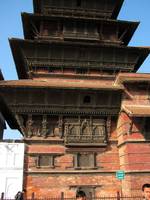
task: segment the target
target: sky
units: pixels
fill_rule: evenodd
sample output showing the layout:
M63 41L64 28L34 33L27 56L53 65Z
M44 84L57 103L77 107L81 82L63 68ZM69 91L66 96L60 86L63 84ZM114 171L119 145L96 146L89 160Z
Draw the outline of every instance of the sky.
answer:
M21 12L26 12L33 13L33 7L32 0L1 0L0 5L0 68L4 76L5 80L16 80L18 79L15 67L8 40L10 38L23 38L23 31L21 17ZM124 2L118 17L119 20L134 21L139 21L140 23L129 44L129 46L150 46L150 0L124 0ZM11 130L7 124L7 128L4 132L4 139L17 139L21 137L19 131ZM138 72L143 73L150 73L150 57L149 55L140 68Z

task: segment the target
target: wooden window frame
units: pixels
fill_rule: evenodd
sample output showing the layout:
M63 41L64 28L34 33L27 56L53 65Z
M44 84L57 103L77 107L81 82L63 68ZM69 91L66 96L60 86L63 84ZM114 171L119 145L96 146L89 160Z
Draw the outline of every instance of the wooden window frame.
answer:
M83 152L81 153L77 152L74 156L74 168L80 170L80 169L83 170L97 169L96 158L96 153L94 152L95 153L89 152ZM86 154L90 156L91 158L88 166L80 166L80 160L79 159L81 158L78 158L84 154Z
M55 167L54 164L54 155L50 154L49 155L41 154L43 155L38 155L37 158L37 163L36 167L39 168L54 168ZM47 165L43 165L40 163L42 158L42 157L46 157L49 158L49 164Z

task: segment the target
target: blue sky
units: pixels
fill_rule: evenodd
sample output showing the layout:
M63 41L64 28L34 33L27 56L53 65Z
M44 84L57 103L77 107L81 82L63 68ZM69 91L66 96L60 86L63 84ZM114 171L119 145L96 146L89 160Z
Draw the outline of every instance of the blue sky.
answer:
M14 63L8 42L8 38L23 38L23 31L21 19L21 12L28 12L33 13L32 0L1 0L0 7L0 67L4 76L5 80L16 80L17 76ZM124 3L120 12L118 19L132 21L140 21L140 24L128 46L150 46L150 0L124 0ZM150 55L145 61L138 72L145 73L150 73ZM10 130L9 127L5 131L4 138L16 138L20 137L17 131Z

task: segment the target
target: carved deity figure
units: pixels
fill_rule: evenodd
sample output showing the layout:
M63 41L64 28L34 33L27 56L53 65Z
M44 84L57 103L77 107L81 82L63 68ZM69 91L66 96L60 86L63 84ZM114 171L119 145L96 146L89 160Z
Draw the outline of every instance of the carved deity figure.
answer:
M47 120L47 116L43 116L42 127L42 133L43 137L45 137L46 139L48 130L47 128L47 124L48 124Z
M33 129L32 125L33 125L32 115L30 115L29 114L28 119L26 123L26 127L27 135L28 137L32 137L33 135Z
M87 120L88 119L84 119L81 124L80 131L81 129L81 134L84 135L89 135L89 124Z
M63 118L61 117L59 117L58 125L59 133L61 136L62 138L63 134L63 126L64 122L63 124Z

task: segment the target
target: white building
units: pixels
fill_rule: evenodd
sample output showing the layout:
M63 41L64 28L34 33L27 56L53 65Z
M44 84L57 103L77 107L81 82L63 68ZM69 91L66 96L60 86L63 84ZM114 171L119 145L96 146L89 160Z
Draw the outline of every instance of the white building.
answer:
M13 199L15 195L17 192L22 190L23 184L23 175L24 157L24 143L18 142L17 141L13 142L12 141L8 142L9 141L6 142L2 141L4 142L0 142L0 185L0 193L4 192L4 198L9 198Z

